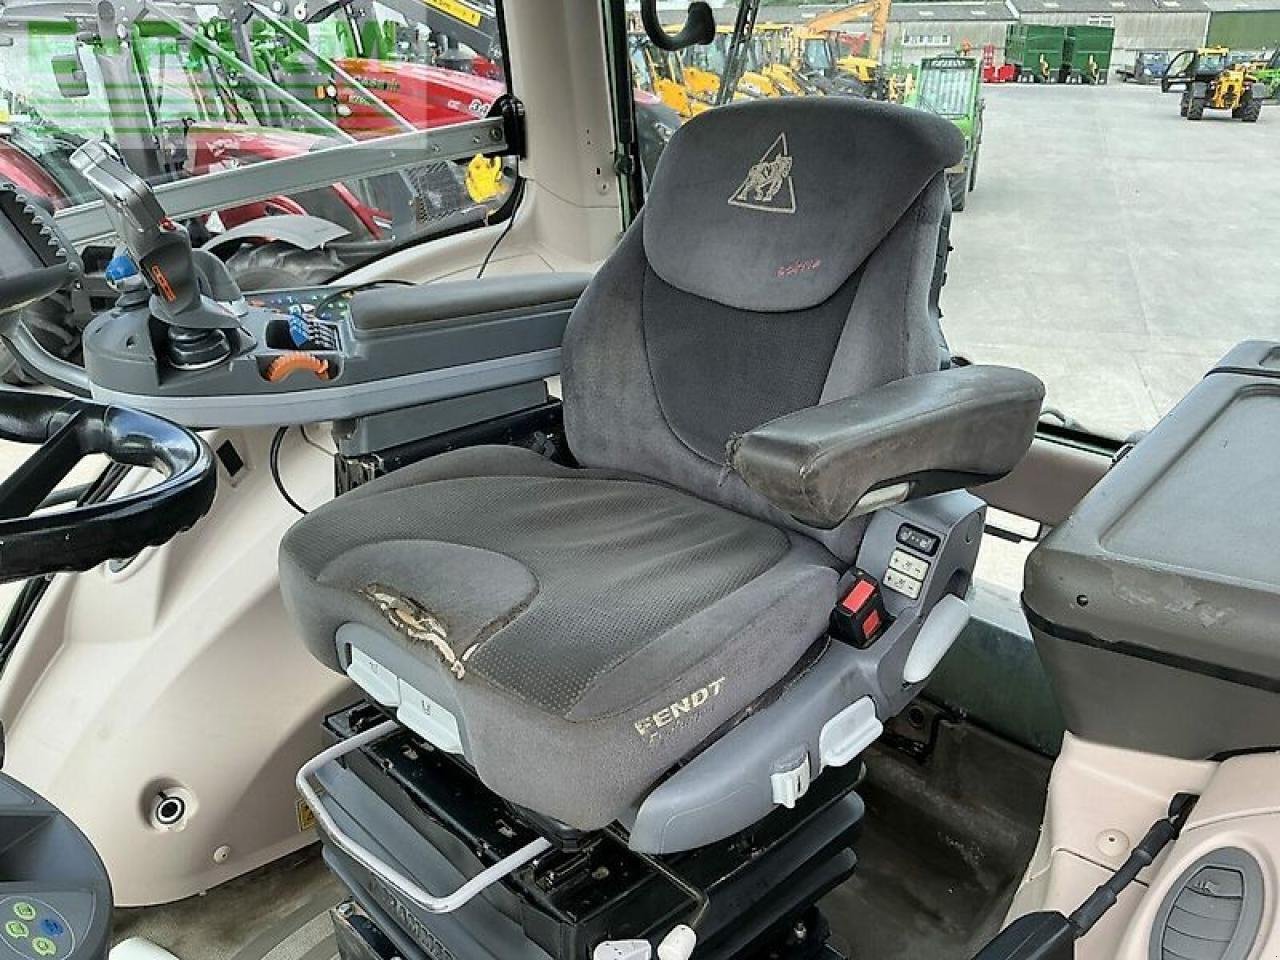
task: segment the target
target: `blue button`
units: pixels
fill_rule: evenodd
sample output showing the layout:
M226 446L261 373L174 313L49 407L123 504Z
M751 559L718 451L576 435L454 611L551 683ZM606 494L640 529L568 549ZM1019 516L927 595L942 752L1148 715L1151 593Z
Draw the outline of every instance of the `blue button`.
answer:
M122 254L113 257L104 270L104 277L111 284L138 274L138 267L130 256Z
M65 926L58 920L51 917L47 917L40 920L39 925L41 932L52 937L61 937L65 932Z

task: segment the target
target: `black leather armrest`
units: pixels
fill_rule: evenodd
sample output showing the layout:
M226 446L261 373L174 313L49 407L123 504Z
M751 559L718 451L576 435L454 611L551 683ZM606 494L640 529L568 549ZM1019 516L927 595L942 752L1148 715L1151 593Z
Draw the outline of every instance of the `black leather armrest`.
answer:
M730 440L727 450L728 464L748 485L795 518L812 526L829 530L854 513L865 512L878 504L989 482L1008 473L1025 454L1033 438L1044 394L1043 383L1023 371L997 366L966 366L902 379L850 398L809 408L778 418Z
M575 303L591 280L590 273L547 273L533 274L499 275L489 278L454 281L441 281L410 286L388 286L360 292L353 299L351 310L352 324L360 334L374 334L408 325L519 310L534 310L555 305Z

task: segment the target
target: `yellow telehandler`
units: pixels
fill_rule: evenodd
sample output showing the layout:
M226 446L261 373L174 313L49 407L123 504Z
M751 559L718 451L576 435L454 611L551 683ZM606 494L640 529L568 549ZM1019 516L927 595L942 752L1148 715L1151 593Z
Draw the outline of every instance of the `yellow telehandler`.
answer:
M1233 118L1252 123L1260 118L1263 102L1272 94L1267 85L1257 78L1255 65L1246 61L1232 63L1231 51L1225 47L1207 47L1194 50L1185 50L1173 57L1161 82L1163 92L1181 90L1180 115L1189 120L1202 120L1206 109L1229 110Z

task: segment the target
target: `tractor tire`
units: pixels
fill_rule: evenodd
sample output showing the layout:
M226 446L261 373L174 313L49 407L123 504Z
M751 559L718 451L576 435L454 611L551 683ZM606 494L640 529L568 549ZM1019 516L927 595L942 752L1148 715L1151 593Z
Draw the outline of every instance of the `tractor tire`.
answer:
M1188 120L1198 121L1203 118L1205 107L1205 102L1203 98L1192 98L1188 104L1187 111L1185 115Z
M244 293L288 287L315 286L326 283L346 267L333 252L326 249L304 250L276 241L237 250L226 262L229 271Z
M975 189L976 185L979 159L980 155L980 143L976 146L970 164L968 179L967 190L971 192Z
M1189 92L1185 92L1180 99L1180 105L1179 112L1181 117L1185 118L1187 117L1191 96Z
M1252 98L1240 107L1237 111L1233 111L1233 115L1237 115L1240 120L1247 123L1255 123L1259 120L1262 109L1262 100Z
M69 305L61 295L54 295L27 307L20 313L20 319L39 343L50 353L61 359L76 363L80 361L83 326L75 320ZM14 386L29 386L38 382L26 374L17 360L4 345L0 343L0 381Z
M961 212L966 208L968 189L968 173L948 174L947 179L951 202L951 208L953 212Z

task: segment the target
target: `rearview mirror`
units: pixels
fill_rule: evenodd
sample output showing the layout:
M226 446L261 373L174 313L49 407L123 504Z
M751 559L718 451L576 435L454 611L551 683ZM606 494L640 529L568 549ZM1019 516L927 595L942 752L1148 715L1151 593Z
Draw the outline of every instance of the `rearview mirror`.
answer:
M61 96L68 99L75 99L88 97L90 93L88 78L77 53L51 56L51 64L56 85Z

